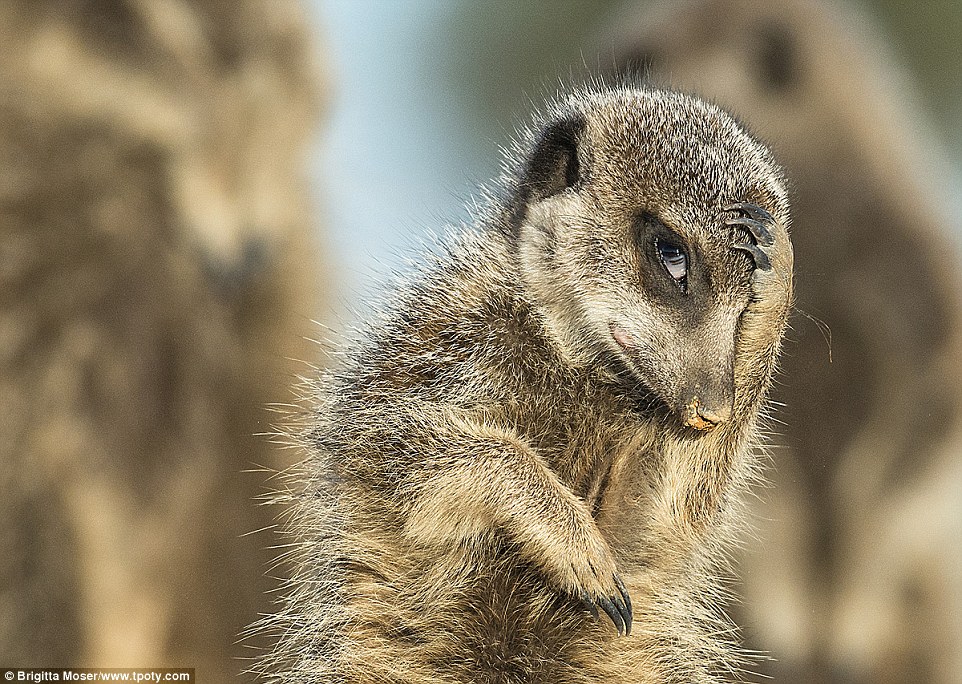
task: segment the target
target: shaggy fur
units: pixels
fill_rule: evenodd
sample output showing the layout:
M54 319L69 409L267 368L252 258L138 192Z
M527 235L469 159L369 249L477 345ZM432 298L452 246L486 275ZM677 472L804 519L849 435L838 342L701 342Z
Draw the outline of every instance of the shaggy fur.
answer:
M503 182L474 226L453 232L362 329L335 373L317 379L314 418L299 438L310 454L292 488L296 567L285 607L265 625L278 633L276 651L260 665L265 676L279 682L534 683L545 682L716 682L739 665L718 605L725 554L742 517L739 499L754 471L759 415L772 375L791 300L792 262L785 186L769 152L715 106L671 92L619 89L580 92L554 105L513 150ZM669 242L687 255L687 274L679 281L663 262Z

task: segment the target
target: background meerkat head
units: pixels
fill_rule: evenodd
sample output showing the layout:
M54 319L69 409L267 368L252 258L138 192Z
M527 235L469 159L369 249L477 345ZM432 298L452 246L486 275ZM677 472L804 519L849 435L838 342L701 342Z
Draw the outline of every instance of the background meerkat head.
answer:
M684 423L696 396L702 418L713 425L728 419L736 392L733 372L738 319L751 300L752 259L731 245L742 238L723 222L732 215L724 209L736 202L757 204L784 224L788 221L786 195L779 171L769 152L719 108L680 93L625 88L577 94L554 108L530 142L516 186L512 221L527 285L563 352L577 363L605 363L624 370Z

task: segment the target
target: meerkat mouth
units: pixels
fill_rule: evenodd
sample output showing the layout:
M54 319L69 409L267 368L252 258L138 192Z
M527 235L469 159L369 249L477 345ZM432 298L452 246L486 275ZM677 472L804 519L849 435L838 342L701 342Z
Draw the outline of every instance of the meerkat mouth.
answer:
M634 338L624 329L613 322L609 324L609 329L612 336L615 341L621 348L627 352L630 352L636 348L636 344Z
M639 409L646 413L656 409L671 414L675 413L669 404L664 398L651 384L639 370L639 363L638 359L640 352L637 340L626 330L614 322L609 322L609 333L622 353L618 355L618 365L621 370L618 375L622 378L625 385L630 387L632 395L636 397Z

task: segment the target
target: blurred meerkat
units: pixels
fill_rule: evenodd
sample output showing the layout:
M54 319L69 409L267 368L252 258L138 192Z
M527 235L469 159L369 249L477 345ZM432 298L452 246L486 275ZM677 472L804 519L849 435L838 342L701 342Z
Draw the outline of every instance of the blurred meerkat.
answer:
M242 536L271 524L271 514L250 501L264 489L249 468L280 465L265 439L254 436L270 425L267 403L287 401L293 358L310 359L310 346L302 342L317 307L317 274L303 155L319 108L318 71L298 3L210 0L65 2L21 0L0 3L0 434L0 547L0 661L11 666L190 666L205 681L231 681L239 669L237 635L266 606L266 536Z
M724 552L740 523L740 496L752 475L760 416L791 302L792 263L785 184L771 154L719 108L677 93L616 88L580 91L556 103L515 148L505 178L474 226L455 232L389 299L346 352L342 368L317 380L317 408L301 439L309 454L292 495L297 571L285 609L265 623L278 634L276 650L259 666L266 678L283 682L717 682L739 662L717 605Z
M773 397L786 405L778 412L784 449L775 450L774 487L756 508L761 545L748 547L742 558L743 619L752 646L771 651L779 681L962 682L962 426L959 382L962 358L958 256L947 203L938 158L927 149L919 114L904 104L908 91L859 17L822 3L801 1L709 0L650 8L620 22L614 41L618 70L641 69L653 82L696 91L731 109L767 139L792 180L799 309L824 322L830 331L830 343L812 321L796 315L787 342L782 376Z

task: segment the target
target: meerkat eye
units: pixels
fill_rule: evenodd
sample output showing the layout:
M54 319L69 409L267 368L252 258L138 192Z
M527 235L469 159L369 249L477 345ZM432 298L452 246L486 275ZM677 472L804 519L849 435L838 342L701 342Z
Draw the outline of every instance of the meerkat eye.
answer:
M660 239L656 239L655 245L662 262L670 276L677 282L684 287L686 283L688 268L688 258L683 248Z

